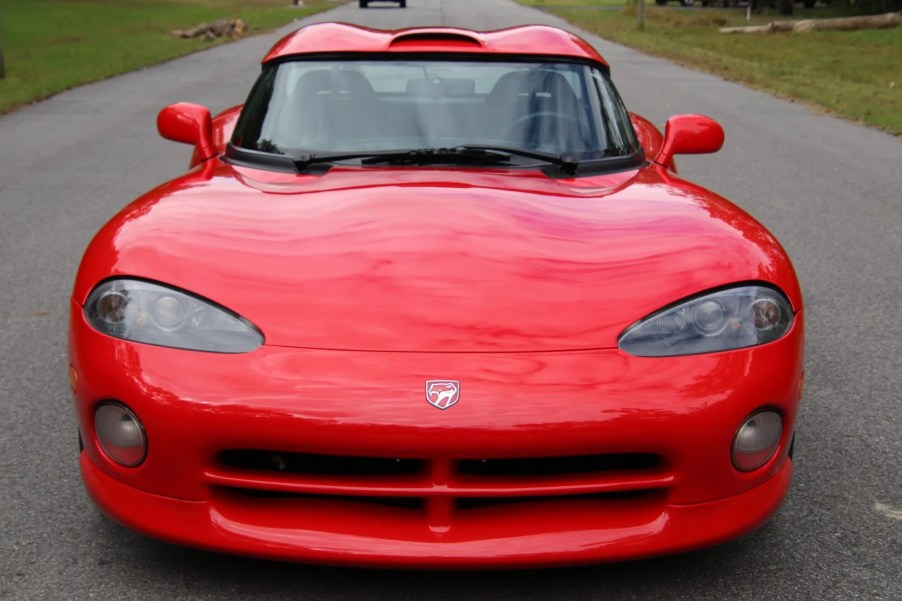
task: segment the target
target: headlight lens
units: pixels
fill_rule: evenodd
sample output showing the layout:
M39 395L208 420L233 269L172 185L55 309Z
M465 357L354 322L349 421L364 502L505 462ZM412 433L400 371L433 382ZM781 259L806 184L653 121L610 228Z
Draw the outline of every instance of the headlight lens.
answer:
M118 338L160 346L192 350L225 353L242 353L252 351L263 343L263 337L260 331L245 319L214 303L168 287L140 280L116 279L104 282L95 288L89 296L84 308L86 319L99 332Z
M778 340L790 330L794 316L788 300L778 291L768 287L751 285L733 288L710 293L684 301L637 322L621 335L618 345L621 350L637 356L651 357L674 356L708 353L750 347Z

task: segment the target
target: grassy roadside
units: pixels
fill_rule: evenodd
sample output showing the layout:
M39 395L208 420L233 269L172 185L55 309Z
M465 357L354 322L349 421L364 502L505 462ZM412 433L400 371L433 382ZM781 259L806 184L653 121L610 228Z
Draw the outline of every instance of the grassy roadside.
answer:
M902 136L902 28L851 32L815 32L804 34L720 34L718 27L763 24L780 18L775 11L755 16L747 24L745 8L729 10L698 8L682 9L675 3L659 9L651 0L646 1L646 26L644 32L636 29L635 7L622 7L622 0L516 0L522 4L537 7L558 15L582 28L612 41L781 96L794 99L834 114ZM797 7L793 19L824 17L827 11L821 8L807 10ZM619 3L620 9L603 8Z
M336 2L328 0L306 0L303 7L292 7L289 0L118 0L0 0L0 22L6 77L0 80L0 114L75 86L155 64L223 42L224 38L209 43L199 39L186 40L173 37L170 32L175 29L185 29L223 17L240 18L248 24L247 36L265 32L296 19L336 6Z

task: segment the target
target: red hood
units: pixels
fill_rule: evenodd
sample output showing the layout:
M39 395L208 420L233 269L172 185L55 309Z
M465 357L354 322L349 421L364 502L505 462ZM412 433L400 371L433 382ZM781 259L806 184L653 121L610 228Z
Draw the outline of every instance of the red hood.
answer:
M774 238L747 214L713 194L667 175L659 168L572 180L552 180L537 171L436 170L388 168L334 169L324 176L298 176L232 168L213 160L202 169L154 190L127 207L100 232L87 251L75 287L75 298L82 303L92 287L110 275L138 276L183 288L228 307L255 323L265 334L266 344L318 348L399 351L544 351L612 347L622 330L638 319L674 301L712 287L747 280L770 281L785 290L796 308L801 302L792 266Z

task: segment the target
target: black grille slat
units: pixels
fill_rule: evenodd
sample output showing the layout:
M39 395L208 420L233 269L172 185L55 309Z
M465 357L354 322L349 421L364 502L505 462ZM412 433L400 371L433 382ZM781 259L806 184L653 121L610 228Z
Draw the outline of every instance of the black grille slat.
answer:
M230 467L259 471L295 474L349 476L378 476L413 475L422 473L424 464L423 460L368 457L359 457L280 452L256 450L229 450L222 453L220 457L222 463Z
M470 475L504 477L508 476L527 477L586 474L619 470L648 470L661 466L660 456L644 453L633 453L631 454L609 454L551 457L504 459L492 459L464 460L459 462L459 470L461 474Z
M259 450L228 450L221 453L220 458L225 466L258 471L318 475L353 476L381 476L422 474L425 470L426 460L391 458L344 456ZM537 477L562 476L614 471L650 470L661 466L662 462L658 455L646 453L629 453L547 457L480 459L468 459L456 461L457 472L463 475L504 477Z
M577 495L530 496L516 497L462 497L457 499L456 506L461 510L530 503L544 503L566 501L577 501L581 500L592 501L609 501L635 499L652 496L659 492L655 490L638 490L634 491L623 491Z
M511 497L460 497L455 499L455 507L462 511L503 506L576 501L603 502L650 499L660 495L660 490L638 490L588 494ZM388 507L407 510L420 510L424 507L425 499L420 497L360 496L313 494L227 487L223 489L233 494L248 498L264 500L275 500L324 501L338 503L352 503Z
M396 497L364 496L333 495L301 493L230 487L225 489L234 494L255 499L277 499L320 500L334 502L346 502L376 505L403 509L418 510L424 505L424 500L419 497Z

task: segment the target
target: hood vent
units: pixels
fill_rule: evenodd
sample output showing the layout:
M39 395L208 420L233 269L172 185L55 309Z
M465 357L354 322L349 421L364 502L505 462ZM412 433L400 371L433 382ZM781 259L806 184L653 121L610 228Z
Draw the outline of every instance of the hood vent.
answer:
M392 49L428 50L430 46L438 46L441 50L466 48L473 49L480 49L484 46L479 39L462 33L435 31L419 31L399 35L393 38L389 46Z

